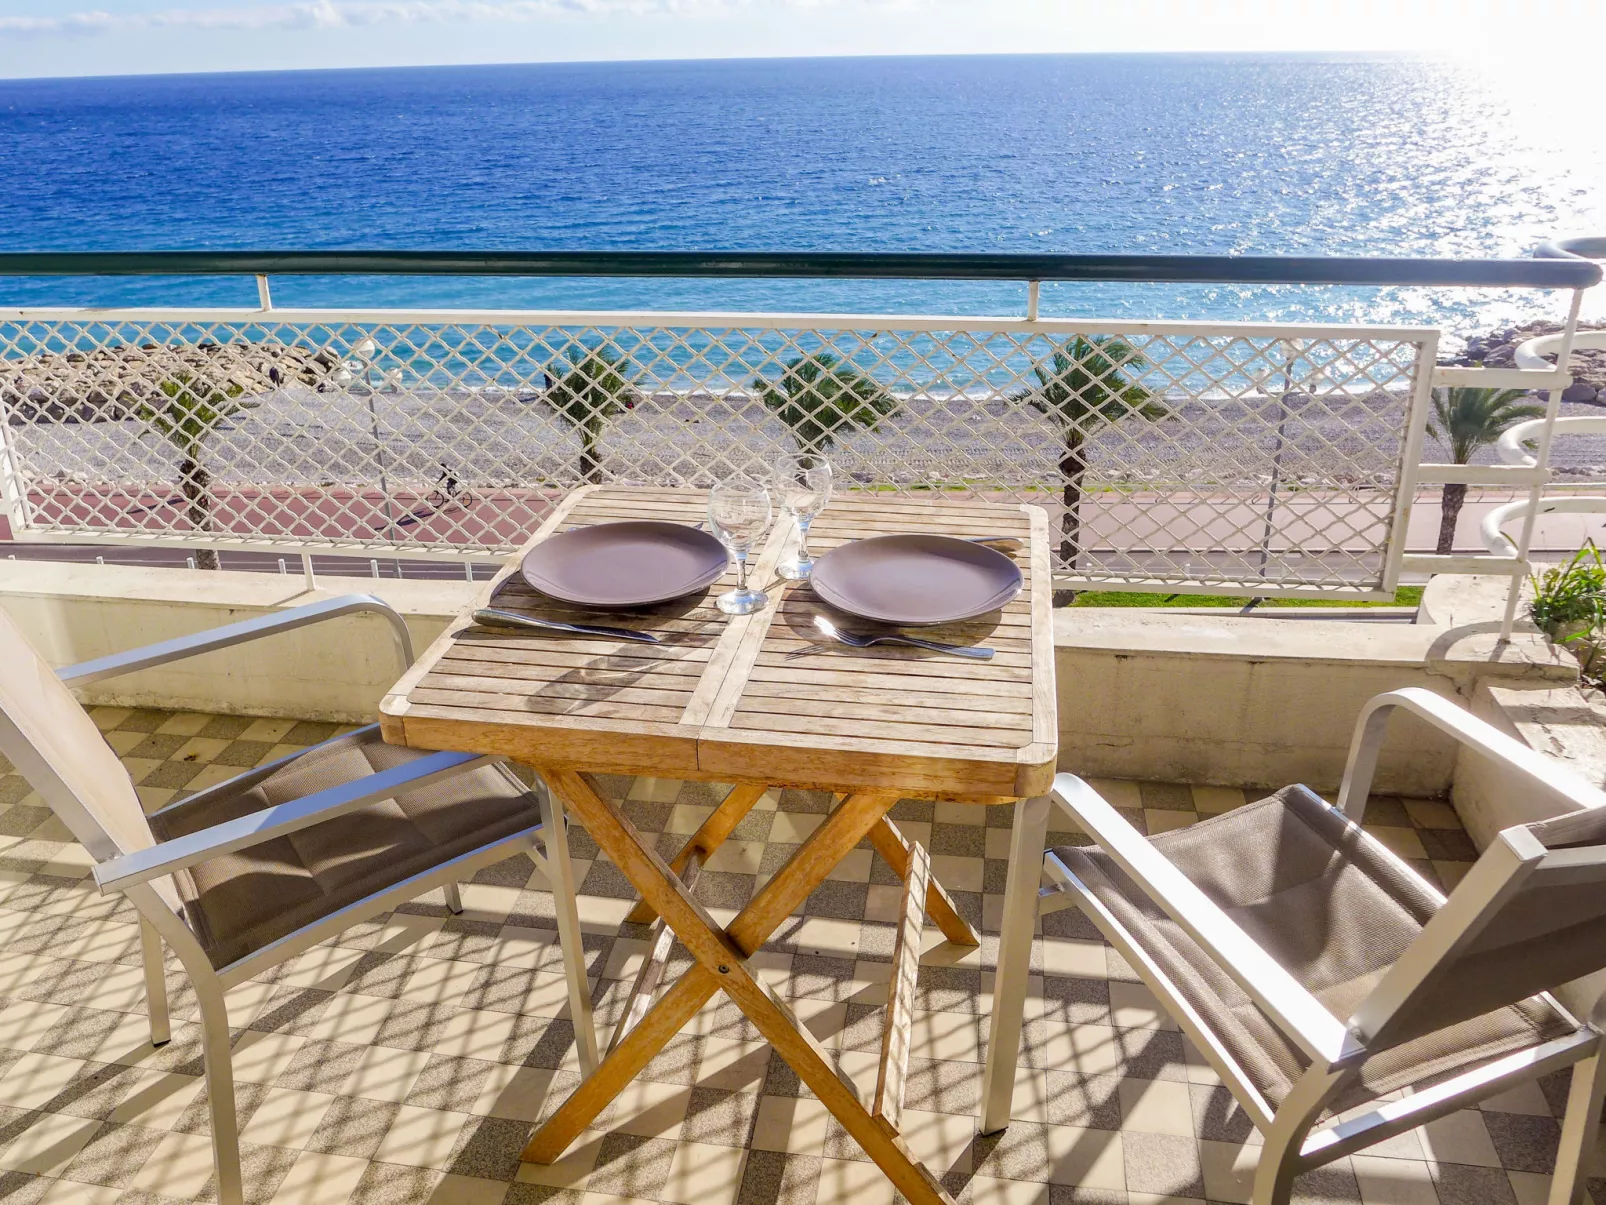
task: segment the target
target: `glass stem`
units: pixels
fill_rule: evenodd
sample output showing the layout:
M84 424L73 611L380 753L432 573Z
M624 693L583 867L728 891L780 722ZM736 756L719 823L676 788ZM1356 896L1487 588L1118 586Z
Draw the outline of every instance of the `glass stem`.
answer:
M743 594L747 591L747 552L738 550L735 554L738 571L738 579L737 590Z
M811 559L808 549L808 541L810 526L812 522L812 516L804 516L800 515L797 519L799 534L799 542L797 554L797 561L802 564L807 564Z

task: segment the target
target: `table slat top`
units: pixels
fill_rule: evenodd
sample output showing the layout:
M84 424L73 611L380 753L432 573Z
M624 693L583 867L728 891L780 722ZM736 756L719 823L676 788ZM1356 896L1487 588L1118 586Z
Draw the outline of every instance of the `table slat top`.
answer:
M1047 518L1042 509L983 502L936 501L840 494L814 523L810 546L817 555L852 539L898 532L1014 536L1026 542L1016 557L1026 579L1022 593L999 611L973 621L919 631L932 640L989 645L998 651L992 662L978 662L902 648L838 649L788 661L788 652L816 643L812 617L823 608L806 583L784 582L773 570L796 546L795 524L780 520L750 562L752 579L771 594L771 604L756 615L731 618L716 610L713 597L735 583L733 571L708 591L676 603L604 616L552 600L523 583L516 556L474 601L542 617L638 628L658 635L662 644L494 631L475 626L465 611L381 703L381 720L387 740L418 746L503 754L528 764L724 781L764 781L842 790L879 786L956 797L1003 800L1042 792L1052 778L1056 746ZM705 517L705 490L592 487L571 494L525 547L571 527L625 519L656 518L691 524Z

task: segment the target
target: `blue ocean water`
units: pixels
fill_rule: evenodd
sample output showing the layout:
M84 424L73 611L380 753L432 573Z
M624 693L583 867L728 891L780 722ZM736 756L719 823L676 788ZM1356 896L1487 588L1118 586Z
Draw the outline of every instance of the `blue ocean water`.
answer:
M1472 64L1337 56L1101 55L619 63L0 81L0 249L384 248L945 250L1287 254L1523 255L1542 237L1606 230L1606 134L1548 120L1537 81L1508 81ZM278 304L438 305L1019 313L1025 288L1006 283L281 278L274 286ZM1125 317L1430 322L1459 329L1562 309L1558 294L1103 284L1045 287L1045 313ZM253 303L248 280L0 280L0 303Z

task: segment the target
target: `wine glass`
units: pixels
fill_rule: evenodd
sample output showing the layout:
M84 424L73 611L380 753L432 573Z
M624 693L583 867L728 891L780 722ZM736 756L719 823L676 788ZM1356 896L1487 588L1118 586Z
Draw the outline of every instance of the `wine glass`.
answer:
M774 493L780 505L797 523L799 534L798 548L794 557L777 568L777 573L784 578L794 580L808 579L815 563L808 550L808 538L811 522L827 505L832 487L832 472L829 462L818 454L781 455L774 464Z
M733 615L744 615L758 611L768 603L767 594L747 586L747 557L768 529L773 515L769 491L764 484L743 475L716 485L710 493L708 513L711 529L727 547L737 562L738 580L736 588L718 597L715 603L722 612Z

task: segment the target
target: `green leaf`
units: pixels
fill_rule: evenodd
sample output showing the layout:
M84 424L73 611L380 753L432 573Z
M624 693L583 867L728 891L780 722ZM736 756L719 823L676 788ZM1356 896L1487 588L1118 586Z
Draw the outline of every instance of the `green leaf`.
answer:
M1602 626L1603 609L1606 605L1606 568L1599 551L1591 540L1587 542L1566 564L1554 566L1528 579L1534 594L1528 610L1537 624L1552 634L1580 623L1588 623L1591 633Z
M759 377L753 385L764 405L790 430L801 451L821 453L833 447L836 438L847 428L875 429L881 420L897 412L901 405L891 392L868 375L839 360L834 354L821 352L793 358L784 365L778 384Z
M571 425L596 438L607 422L634 406L638 392L633 382L629 362L610 347L587 350L565 371L549 382L545 397L548 404Z
M1453 464L1468 464L1479 449L1497 442L1506 429L1519 422L1545 416L1545 406L1524 399L1531 396L1522 390L1466 387L1455 387L1436 390L1433 397L1432 414L1427 430L1434 438L1447 445Z
M188 372L180 372L159 382L157 388L164 400L156 402L150 399L139 402L134 415L154 432L172 444L186 456L195 457L205 438L236 415L260 404L254 400L237 401L245 391L241 385L227 380L221 383L206 381Z
M1115 336L1077 336L1055 349L1049 359L1037 361L1032 368L1038 383L1012 393L1011 401L1026 402L1055 421L1069 441L1079 441L1098 427L1135 416L1152 421L1166 417L1170 410L1138 377L1152 366L1145 357L1124 340Z

